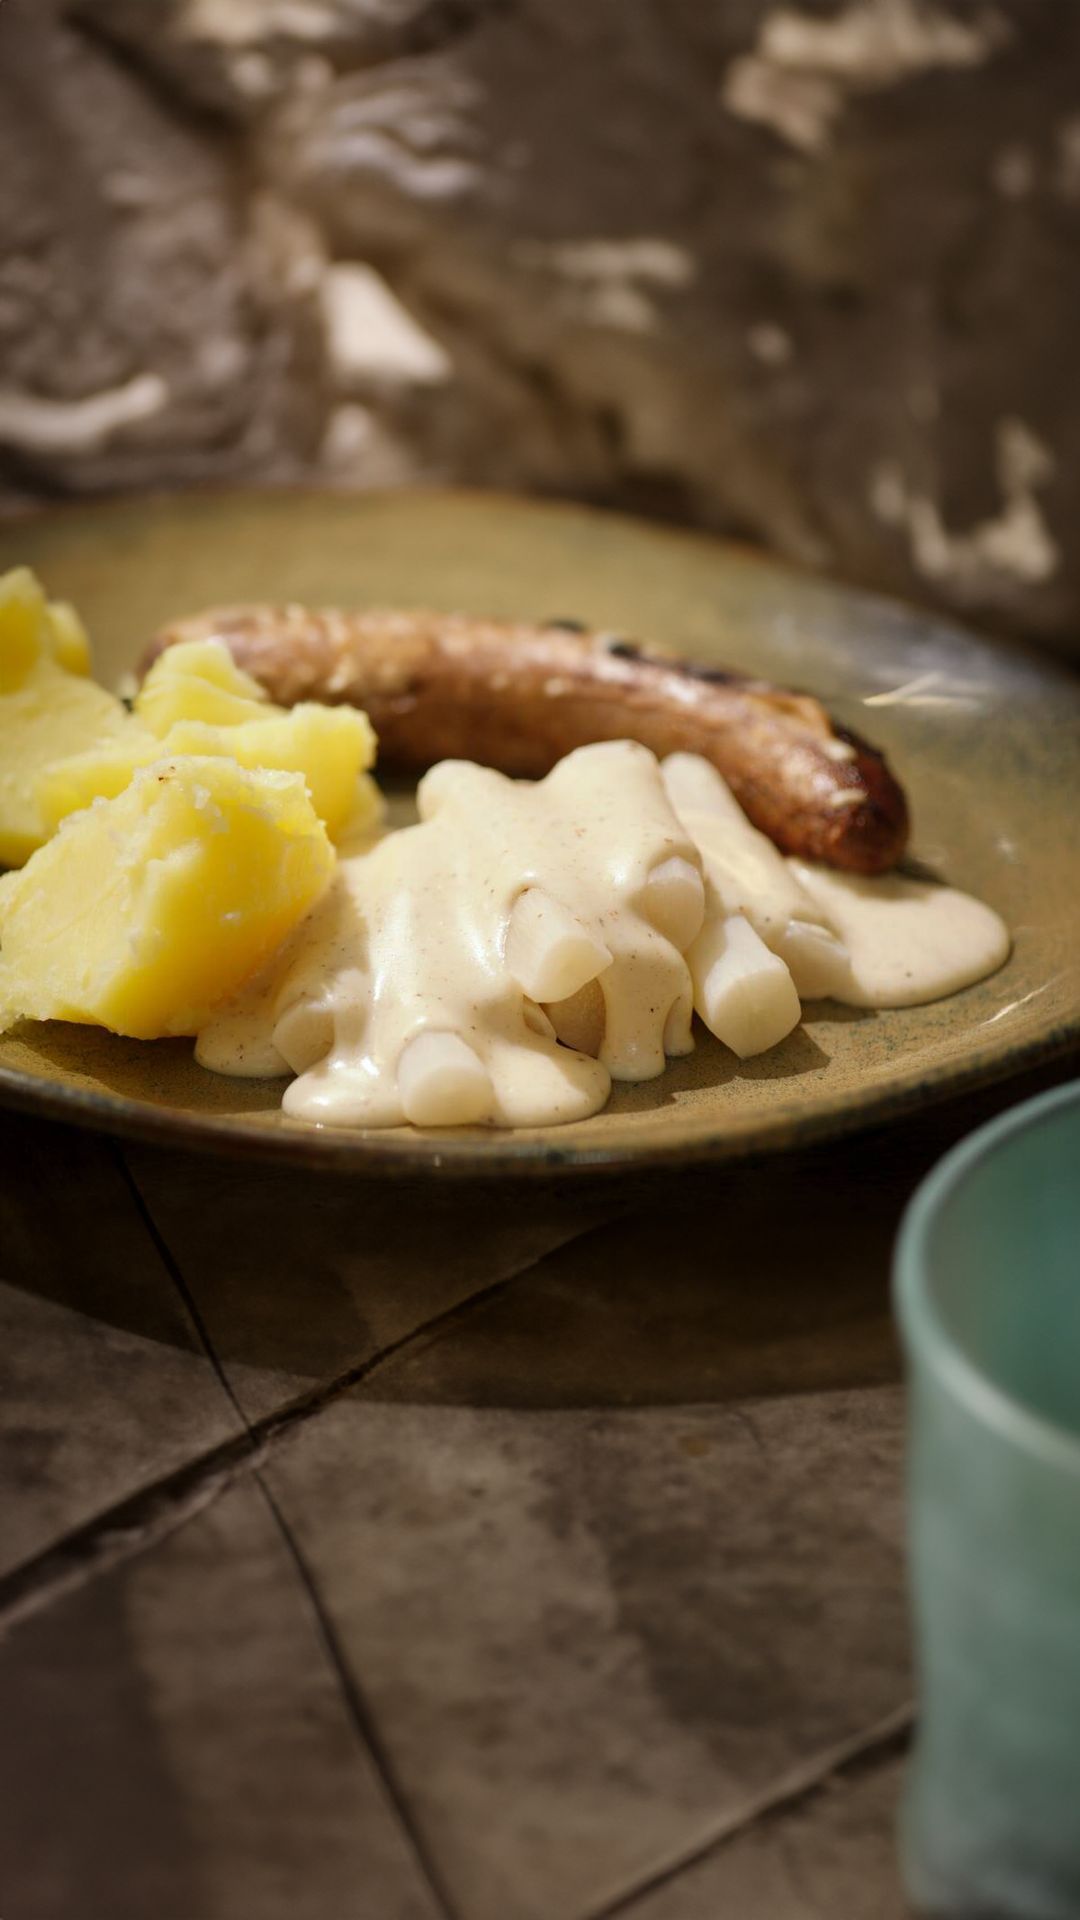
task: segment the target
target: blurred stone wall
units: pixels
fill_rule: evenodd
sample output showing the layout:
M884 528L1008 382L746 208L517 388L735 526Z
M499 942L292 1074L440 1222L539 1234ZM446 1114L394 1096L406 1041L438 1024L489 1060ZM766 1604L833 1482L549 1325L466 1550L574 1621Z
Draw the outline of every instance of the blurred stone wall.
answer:
M368 486L455 481L554 492L629 506L744 536L804 563L1045 638L1075 634L1080 587L1080 5L1068 0L229 0L0 0L0 494L7 505L112 488L306 480Z

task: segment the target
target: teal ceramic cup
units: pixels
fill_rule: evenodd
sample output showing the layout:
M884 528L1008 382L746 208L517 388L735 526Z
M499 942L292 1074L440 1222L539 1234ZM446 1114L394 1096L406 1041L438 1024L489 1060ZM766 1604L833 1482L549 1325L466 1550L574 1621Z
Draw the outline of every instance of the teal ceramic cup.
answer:
M922 1912L967 1920L1077 1920L1080 1915L1080 1082L1039 1097L995 1120L951 1152L920 1187L906 1213L896 1253L895 1296L909 1370L909 1531L920 1722L901 1816L901 1847L908 1894Z

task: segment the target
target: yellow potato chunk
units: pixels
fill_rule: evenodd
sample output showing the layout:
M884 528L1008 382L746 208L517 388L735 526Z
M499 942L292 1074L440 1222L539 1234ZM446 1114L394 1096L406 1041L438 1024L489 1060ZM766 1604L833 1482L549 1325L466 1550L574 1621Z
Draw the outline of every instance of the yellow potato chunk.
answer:
M179 723L170 731L165 743L170 753L228 754L248 768L264 766L303 774L315 810L335 839L357 804L359 776L374 759L375 738L366 715L354 709L311 704L301 704L288 711L271 708L266 718L217 729L192 721Z
M137 1038L196 1033L218 1003L238 989L317 901L334 869L334 852L298 774L244 769L226 757L158 760L138 771L124 793L75 814L23 869L0 880L0 1030L20 1018L57 1019L97 1025Z
M224 642L212 640L182 642L162 653L147 674L133 704L139 721L161 739L180 721L194 721L216 726L232 726L284 711L274 706L256 681L236 667Z
M47 839L68 815L90 805L96 798L113 799L124 790L140 767L170 754L168 746L129 716L127 725L120 733L97 746L58 760L46 766L35 778L34 792Z
M88 635L79 615L70 603L61 601L48 602L47 611L48 631L55 659L64 670L73 674L89 676L91 669L91 653Z
M29 568L16 567L0 577L0 694L21 686L34 668L43 660L51 660L72 674L89 675L90 653L88 637L74 608L64 602L48 602L41 584Z
M0 865L19 865L44 841L49 831L33 792L38 773L54 759L91 748L99 750L131 724L120 702L84 677L89 671L89 645L78 616L66 603L48 603L42 586L30 569L19 566L0 577Z
M20 687L42 658L45 603L44 595L34 575L26 568L20 567L0 576L0 695Z
M121 703L92 681L66 672L49 659L40 659L17 688L0 694L0 865L21 865L47 838L52 826L44 818L35 790L38 776L54 761L91 748L97 751L120 739L133 724Z
M42 816L52 831L66 815L100 797L113 797L127 786L138 767L156 758L186 755L231 757L243 766L301 773L304 778L315 809L333 839L338 837L347 821L352 831L358 810L373 816L379 800L374 784L359 779L374 757L375 739L366 716L354 710L303 704L287 712L268 705L263 718L230 726L212 726L200 721L178 721L160 741L136 721L131 721L128 732L102 748L52 765L38 777L36 792Z

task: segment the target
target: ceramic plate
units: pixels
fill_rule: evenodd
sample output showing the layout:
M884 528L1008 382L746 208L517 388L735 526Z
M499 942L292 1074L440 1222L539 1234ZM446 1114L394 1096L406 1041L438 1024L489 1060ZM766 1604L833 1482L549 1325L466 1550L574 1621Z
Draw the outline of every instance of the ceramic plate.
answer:
M589 510L472 495L226 495L97 504L64 509L0 528L0 566L27 560L55 595L76 602L93 633L99 677L114 683L161 621L218 601L269 598L320 602L421 604L517 617L573 616L817 692L840 718L885 746L911 796L915 855L935 872L987 899L1011 924L1016 946L1009 964L990 981L928 1008L873 1014L820 1003L784 1045L742 1065L709 1037L652 1083L619 1089L601 1115L563 1128L512 1133L475 1130L358 1132L307 1128L280 1115L280 1083L220 1079L195 1066L190 1042L133 1043L75 1025L26 1025L0 1038L0 1095L8 1101L117 1132L363 1170L526 1171L720 1160L803 1143L897 1115L931 1098L1009 1073L1063 1047L1080 1032L1080 901L1074 841L1080 740L1080 682L1068 669L1013 647L988 642L903 607L806 578L725 545Z

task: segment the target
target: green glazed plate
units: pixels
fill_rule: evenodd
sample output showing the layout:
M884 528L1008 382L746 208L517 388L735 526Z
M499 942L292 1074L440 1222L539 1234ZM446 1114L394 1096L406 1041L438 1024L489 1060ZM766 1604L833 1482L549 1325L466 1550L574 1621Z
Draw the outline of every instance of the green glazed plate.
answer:
M0 1099L127 1135L365 1171L534 1172L716 1161L802 1144L901 1114L924 1102L1015 1071L1064 1048L1080 1034L1080 890L1075 825L1080 767L1080 681L1066 668L1018 648L986 641L901 606L809 579L724 544L580 508L469 494L322 495L277 493L142 499L64 508L0 528L0 567L25 561L40 572L52 596L73 599L92 630L99 677L114 684L161 622L216 602L250 599L417 604L519 617L573 616L809 690L888 751L913 803L915 856L938 874L990 901L1012 927L1016 947L1007 967L987 982L928 1008L871 1014L820 1004L781 1048L743 1064L705 1036L694 1054L651 1083L618 1089L603 1114L563 1128L517 1132L312 1129L280 1115L280 1083L220 1079L195 1066L190 1042L133 1043L76 1025L25 1025L0 1038Z

